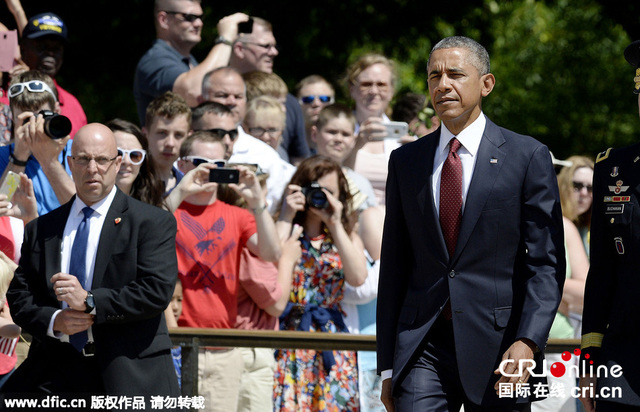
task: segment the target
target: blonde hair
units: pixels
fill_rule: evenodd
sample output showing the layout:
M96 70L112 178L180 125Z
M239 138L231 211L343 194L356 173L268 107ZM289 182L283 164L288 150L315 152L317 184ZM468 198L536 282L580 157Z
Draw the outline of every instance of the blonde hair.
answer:
M286 84L281 77L274 73L268 73L257 71L244 73L243 78L245 82L247 99L249 101L259 96L268 95L277 98L285 98L288 92Z
M283 110L281 104L274 98L267 95L259 96L249 101L245 117L245 123L252 123L258 120L258 118L262 119L269 118L277 119L282 129L284 129L286 125L286 114Z
M391 86L395 89L397 81L397 73L394 61L380 54L374 53L368 53L361 56L353 63L349 66L346 73L345 80L347 86L355 85L357 77L366 69L376 64L383 64L389 68L391 75Z
M594 169L594 163L592 159L584 156L572 156L565 160L571 162L571 166L566 166L561 169L557 176L561 202L562 211L564 216L573 222L579 227L589 226L591 218L591 208L586 212L581 215L577 215L574 202L572 198L573 188L573 178L577 169L584 168Z

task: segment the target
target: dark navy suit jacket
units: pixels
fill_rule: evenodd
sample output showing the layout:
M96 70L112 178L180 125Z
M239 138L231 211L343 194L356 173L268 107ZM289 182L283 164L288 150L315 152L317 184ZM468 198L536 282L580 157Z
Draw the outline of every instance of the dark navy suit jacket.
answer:
M176 222L171 213L128 197L118 190L106 216L100 237L95 263L92 287L96 309L92 331L95 338L97 370L83 371L87 375L74 377L77 382L99 373L107 394L139 396L144 395L180 395L170 352L171 344L163 312L170 302L177 276L177 261L175 249ZM74 197L70 202L26 225L20 263L7 295L14 321L33 336L28 358L16 371L7 384L14 390L25 392L37 392L43 388L76 392L73 382L61 382L60 374L77 354L70 344L46 336L51 316L61 307L49 279L61 269L61 244L64 230Z
M561 298L566 270L562 220L556 177L547 147L530 137L519 135L496 125L487 118L468 192L454 256L448 256L433 198L432 179L434 157L440 136L440 129L394 151L390 157L386 194L386 214L382 250L377 315L378 371L393 369L393 389L411 367L421 343L449 298L451 303L458 371L465 394L474 404L485 405L500 403L493 387L498 377L493 374L507 348L519 338L529 338L543 351Z

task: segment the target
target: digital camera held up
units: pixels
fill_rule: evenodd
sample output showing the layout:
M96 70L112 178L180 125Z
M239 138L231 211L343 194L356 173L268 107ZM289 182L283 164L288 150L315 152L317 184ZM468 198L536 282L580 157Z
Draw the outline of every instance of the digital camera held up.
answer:
M321 186L316 182L312 182L310 185L302 188L302 192L306 198L306 202L308 206L318 209L323 209L328 207L329 203L326 195L323 191Z
M53 139L60 139L65 137L69 135L72 129L72 125L70 119L65 116L56 113L50 110L42 110L37 113L42 115L44 119L44 130L47 135L48 136ZM23 124L29 121L29 118L24 120Z

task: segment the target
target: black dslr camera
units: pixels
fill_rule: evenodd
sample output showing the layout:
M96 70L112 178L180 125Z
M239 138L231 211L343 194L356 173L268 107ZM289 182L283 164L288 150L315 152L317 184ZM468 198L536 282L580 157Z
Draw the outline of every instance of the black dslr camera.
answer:
M42 110L37 113L42 115L44 119L44 130L47 135L48 136L53 139L60 139L65 137L69 135L72 129L72 125L70 120L65 116L56 113L50 110ZM25 119L23 124L29 121L29 119Z
M302 192L305 196L307 205L314 208L321 209L327 208L329 204L326 194L323 192L322 187L316 182L312 182L310 185L302 188Z

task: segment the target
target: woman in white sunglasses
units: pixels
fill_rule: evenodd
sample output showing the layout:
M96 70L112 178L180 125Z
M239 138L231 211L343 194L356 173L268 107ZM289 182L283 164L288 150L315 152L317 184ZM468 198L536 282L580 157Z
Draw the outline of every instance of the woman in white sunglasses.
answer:
M151 157L147 157L148 141L140 129L133 123L120 119L112 119L105 124L115 133L118 150L118 154L122 156L122 163L116 179L116 184L120 190L138 200L160 207L164 206L163 195L164 191L162 181L153 174L154 167Z

